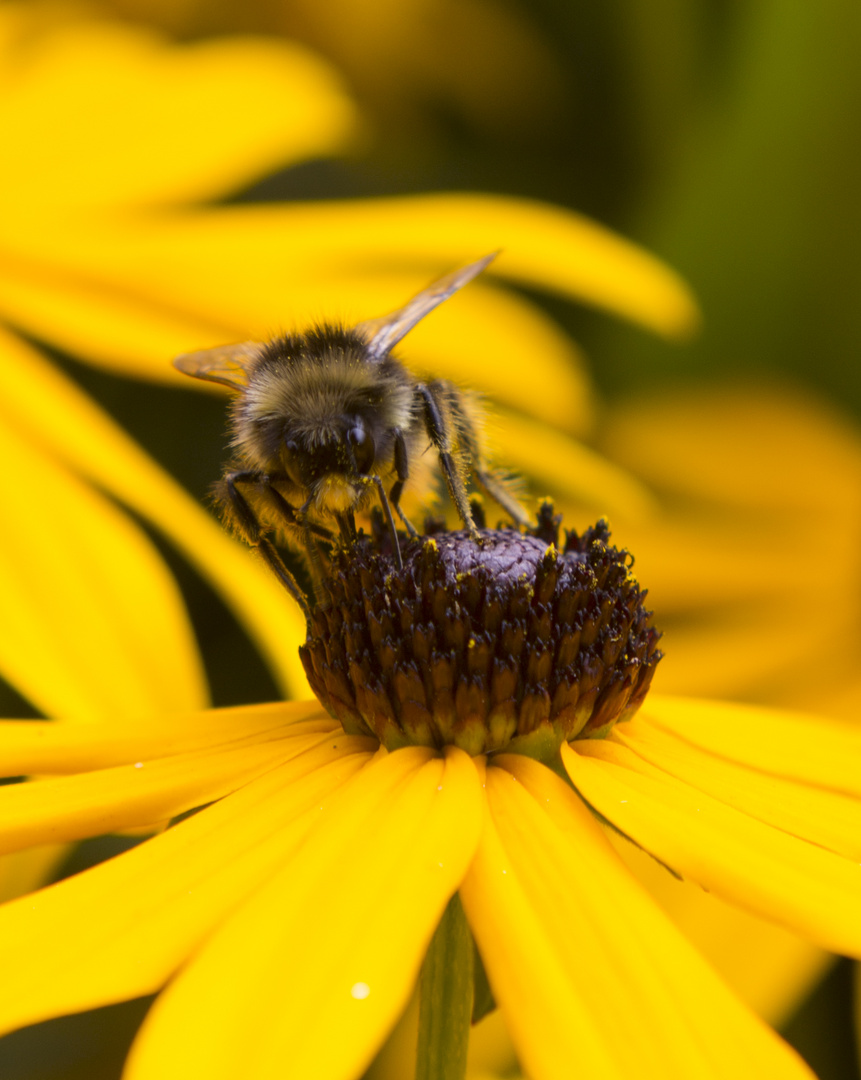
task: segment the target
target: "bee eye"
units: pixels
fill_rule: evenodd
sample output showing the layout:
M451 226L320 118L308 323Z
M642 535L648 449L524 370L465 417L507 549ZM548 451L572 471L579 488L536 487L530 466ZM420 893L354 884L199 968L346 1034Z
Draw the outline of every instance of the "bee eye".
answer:
M347 438L352 450L357 470L363 474L369 473L374 463L375 455L375 448L374 441L362 424L358 424L348 431Z

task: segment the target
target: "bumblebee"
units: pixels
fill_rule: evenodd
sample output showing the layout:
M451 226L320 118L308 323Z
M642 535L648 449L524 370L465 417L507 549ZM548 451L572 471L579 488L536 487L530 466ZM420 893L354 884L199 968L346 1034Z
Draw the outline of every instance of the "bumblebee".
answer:
M438 280L393 313L349 327L323 324L264 343L251 341L180 355L173 363L184 374L226 386L236 395L231 407L230 424L235 457L214 490L224 518L247 543L256 549L308 615L308 600L268 537L273 531L304 554L316 592L325 570L327 544L353 542L357 535L354 515L379 500L397 564L402 565L393 510L410 536L417 534L400 505L403 489L421 467L423 454L433 446L453 505L474 541L479 538L465 484L470 475L519 524L528 524L528 517L501 477L488 468L480 442L480 426L475 402L448 380L420 381L390 351L421 319L479 274L497 254L493 253Z

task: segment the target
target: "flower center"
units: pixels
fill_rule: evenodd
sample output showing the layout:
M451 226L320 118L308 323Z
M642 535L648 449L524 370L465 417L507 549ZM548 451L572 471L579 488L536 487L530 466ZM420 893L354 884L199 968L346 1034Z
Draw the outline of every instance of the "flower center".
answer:
M558 547L558 521L545 504L536 529L526 534L515 529L483 530L478 544L465 531L445 532L404 542L402 570L379 542L361 536L358 543L335 554L323 601L313 610L308 640L300 652L311 687L325 706L349 732L375 735L389 750L409 743L436 747L454 743L471 754L516 751L547 759L564 740L602 736L640 707L660 656L657 633L643 607L644 594L630 571L630 555L609 545L609 531L603 521L581 535L566 531L565 543Z

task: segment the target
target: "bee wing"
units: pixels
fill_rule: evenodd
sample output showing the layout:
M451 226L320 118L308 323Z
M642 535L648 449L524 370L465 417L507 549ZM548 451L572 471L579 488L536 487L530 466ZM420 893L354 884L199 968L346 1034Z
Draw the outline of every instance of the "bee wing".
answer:
M404 307L381 317L360 323L353 329L366 339L370 356L375 359L381 358L396 344L424 317L480 273L499 253L494 252L471 264L453 271L433 283L409 301Z
M221 384L235 390L244 390L248 384L248 368L257 357L262 346L259 342L248 341L185 354L176 357L172 363L178 370L192 377Z

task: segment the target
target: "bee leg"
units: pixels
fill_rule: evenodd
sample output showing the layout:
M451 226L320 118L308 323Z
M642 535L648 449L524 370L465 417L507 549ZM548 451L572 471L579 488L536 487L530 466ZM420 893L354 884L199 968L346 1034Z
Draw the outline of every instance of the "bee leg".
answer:
M227 474L224 478L227 502L234 521L240 533L249 545L256 548L263 560L298 604L308 622L310 618L310 610L307 598L295 579L278 554L274 546L262 532L259 522L253 510L246 499L237 488L237 484L245 482L260 483L264 479L261 473L242 471Z
M399 428L394 428L395 441L394 448L394 462L397 478L389 493L389 500L400 518L410 536L415 537L419 534L401 508L399 502L405 483L409 476L407 451L403 431Z
M315 599L319 604L323 595L322 585L328 569L328 561L320 546L320 539L331 543L333 538L331 531L319 525L302 519L301 514L307 509L308 503L298 510L290 504L278 489L274 486L274 482L287 478L277 474L264 474L263 479L265 483L267 496L273 508L278 512L289 529L301 532L301 545L314 590Z
M354 543L357 539L357 532L353 512L337 513L336 518L339 528L341 539L346 544Z
M273 475L264 474L261 479L266 486L268 495L273 505L282 517L286 525L302 530L303 536L309 532L319 539L331 541L332 537L331 531L319 525L302 521L299 516L300 511L296 510L272 483L280 478L277 474Z
M528 514L513 495L505 487L505 482L498 476L482 468L473 467L473 472L480 487L496 502L501 506L513 521L522 526L530 526L532 522Z
M403 569L403 562L393 517L382 480L379 476L375 475L371 478L376 485L386 520L393 547L393 552L398 570Z
M312 580L315 598L318 604L322 602L325 597L324 585L326 574L326 570L320 548L316 538L322 531L329 537L332 535L326 531L321 530L315 525L307 520L307 513L313 501L313 494L306 501L303 505L294 511L294 517L297 527L301 529L303 548L306 555L306 565Z
M457 468L452 454L451 431L444 417L445 407L441 407L440 384L427 385L419 383L416 387L416 393L422 400L425 424L429 437L438 451L441 467L450 495L460 517L469 532L471 539L478 541L480 537L473 519L463 478Z

